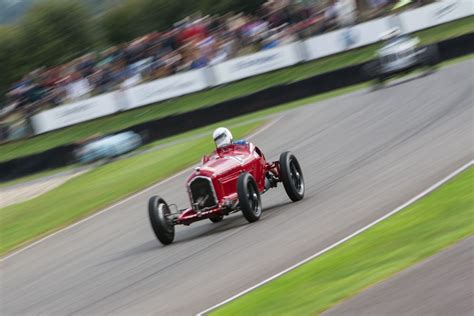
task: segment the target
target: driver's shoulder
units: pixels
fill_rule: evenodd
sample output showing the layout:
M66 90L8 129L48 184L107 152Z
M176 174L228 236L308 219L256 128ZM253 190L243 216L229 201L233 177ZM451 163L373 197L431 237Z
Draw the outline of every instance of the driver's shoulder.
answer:
M234 144L237 145L248 145L250 144L247 140L243 139L238 140L234 141Z

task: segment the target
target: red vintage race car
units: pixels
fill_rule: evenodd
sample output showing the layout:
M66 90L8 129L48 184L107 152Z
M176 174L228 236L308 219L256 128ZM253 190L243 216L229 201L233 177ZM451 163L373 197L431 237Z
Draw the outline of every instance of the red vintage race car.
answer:
M159 241L165 245L172 243L175 235L174 225L188 225L199 220L208 219L214 222L220 222L224 216L241 211L249 223L259 220L262 210L261 195L271 188L276 187L279 182L283 183L286 193L292 201L300 201L304 196L305 188L303 174L299 162L291 152L283 152L280 156L279 161L267 162L263 153L259 148L251 143L240 141L221 148L217 148L212 155L203 157L201 166L196 167L187 180L187 188L191 207L179 210L175 205L166 203L164 199L158 196L154 196L149 199L149 216L152 228Z

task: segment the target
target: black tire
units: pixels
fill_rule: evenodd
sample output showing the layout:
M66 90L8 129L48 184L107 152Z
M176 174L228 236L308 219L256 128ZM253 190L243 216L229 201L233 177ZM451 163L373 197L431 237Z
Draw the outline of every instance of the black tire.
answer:
M151 225L155 234L157 238L163 245L167 245L172 243L174 239L175 231L172 221L168 218L171 213L167 203L160 196L154 196L149 199L149 203L148 208Z
M222 215L217 215L219 216L210 217L209 220L214 223L217 223L223 220L224 216Z
M380 62L377 60L373 60L368 62L363 66L363 77L368 80L372 80L378 77L380 69Z
M295 202L303 199L305 191L305 187L303 174L299 163L295 156L290 152L285 152L280 155L279 164L280 162L280 178L283 183L286 192L288 196L291 200Z
M375 80L373 87L375 90L383 88L385 84L386 79L383 75L379 75Z
M426 67L427 67L427 69L426 74L430 74L436 71L437 66L439 62L438 46L434 45L430 45L425 47L425 50L422 57L423 58L422 65Z
M381 69L381 64L380 60L376 59L368 62L363 66L363 75L365 79L373 82L373 89L376 90L384 86L384 82L386 79L384 75L382 74Z
M431 71L435 70L439 62L439 55L438 50L436 45L430 45L425 47L424 53L422 57L423 59L423 65L429 68L430 72Z
M251 174L247 173L243 173L238 177L237 189L239 204L241 210L244 216L248 222L253 222L258 221L261 215L262 209L261 199L259 190L255 181Z

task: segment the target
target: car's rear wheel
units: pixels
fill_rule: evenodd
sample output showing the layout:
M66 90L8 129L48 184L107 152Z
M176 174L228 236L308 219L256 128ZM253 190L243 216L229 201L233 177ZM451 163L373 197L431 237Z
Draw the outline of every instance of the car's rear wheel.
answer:
M165 200L158 196L154 196L149 199L149 207L148 205L149 216L152 228L157 238L163 245L167 245L172 243L174 239L175 232L174 225L171 218L171 212L168 205Z
M363 77L374 82L373 87L375 89L382 87L384 83L384 79L383 75L381 71L381 64L380 60L376 59L368 62L363 66Z
M240 208L244 216L248 222L254 222L260 219L262 208L260 193L258 189L257 185L254 179L250 173L242 173L238 179L237 190Z
M379 74L375 80L374 89L378 89L383 87L385 83L386 79L382 74Z
M303 199L305 191L305 186L304 179L301 167L296 157L290 152L285 152L280 155L279 164L280 162L280 178L283 183L286 192L288 196L291 200L295 202Z
M378 60L374 60L367 62L362 68L363 74L362 74L366 79L371 80L377 77L378 74L380 70L380 64Z

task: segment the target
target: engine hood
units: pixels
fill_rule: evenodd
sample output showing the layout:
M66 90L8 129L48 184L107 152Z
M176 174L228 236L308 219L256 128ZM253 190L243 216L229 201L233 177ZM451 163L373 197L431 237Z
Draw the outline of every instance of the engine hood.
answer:
M216 157L199 167L196 167L190 178L192 178L195 176L205 176L210 178L221 175L226 174L240 168L241 164L244 161L234 156L225 156L223 157Z
M383 56L391 54L395 54L416 48L419 42L419 39L417 38L400 37L400 38L395 39L388 43L383 46L378 52L379 56Z
M210 155L209 160L204 163L200 166L195 168L195 170L188 179L188 182L196 176L203 176L212 178L215 177L223 177L229 174L236 172L241 169L243 164L251 158L249 146L240 146L236 145L230 147L225 150L216 152L211 156Z

